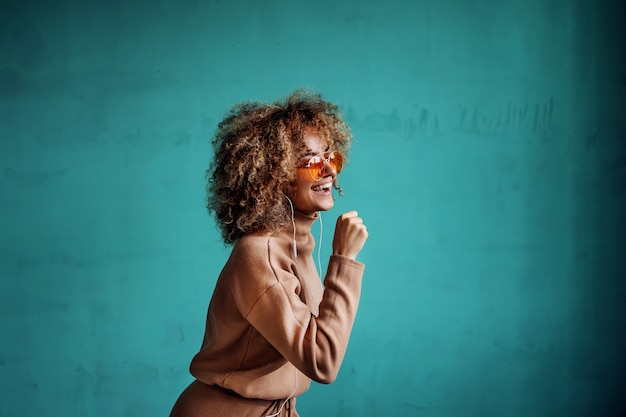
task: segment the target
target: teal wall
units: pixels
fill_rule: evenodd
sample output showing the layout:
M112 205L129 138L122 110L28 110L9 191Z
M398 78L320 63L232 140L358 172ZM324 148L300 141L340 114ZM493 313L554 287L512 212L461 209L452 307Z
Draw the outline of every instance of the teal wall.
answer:
M371 233L362 257L367 266L360 310L342 371L334 385L316 385L298 401L301 416L553 417L626 416L626 356L626 218L625 74L621 1L474 0L259 2L143 0L98 2L3 1L0 11L0 417L39 416L165 416L181 390L191 381L187 364L201 343L206 308L218 273L228 253L204 207L203 174L210 157L209 138L217 122L232 103L247 99L273 100L300 86L310 86L342 106L356 136L350 165L342 176L345 194L331 213L324 214L324 254L330 251L334 218L343 210L358 208Z

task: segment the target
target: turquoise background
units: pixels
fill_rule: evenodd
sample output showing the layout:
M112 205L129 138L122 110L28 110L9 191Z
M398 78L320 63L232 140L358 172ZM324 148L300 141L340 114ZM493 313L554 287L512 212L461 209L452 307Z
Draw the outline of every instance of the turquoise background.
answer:
M626 346L626 217L625 83L623 1L473 0L256 2L143 0L131 2L55 2L3 1L0 11L0 331L0 416L166 416L179 393L191 380L187 367L202 340L205 312L217 276L228 253L204 207L204 173L211 155L208 140L230 104L247 99L274 100L301 86L312 87L342 107L355 135L350 164L341 177L345 195L324 218L323 253L330 253L334 220L343 210L359 209L371 234L361 258L367 265L360 310L340 375L332 386L315 385L297 401L301 416L532 416L626 416Z

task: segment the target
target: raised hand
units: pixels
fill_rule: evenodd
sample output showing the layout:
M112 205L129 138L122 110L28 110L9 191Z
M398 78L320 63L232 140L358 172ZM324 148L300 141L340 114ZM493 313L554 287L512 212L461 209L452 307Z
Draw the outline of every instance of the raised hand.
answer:
M354 260L363 247L368 237L367 229L363 221L358 215L357 211L353 210L340 215L337 220L333 242L333 254L348 257Z

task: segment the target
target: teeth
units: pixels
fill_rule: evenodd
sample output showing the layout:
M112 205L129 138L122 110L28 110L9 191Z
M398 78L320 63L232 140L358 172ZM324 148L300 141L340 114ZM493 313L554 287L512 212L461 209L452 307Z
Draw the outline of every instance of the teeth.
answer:
M327 184L319 185L311 188L315 191L326 190L330 190L332 184L330 183L325 183Z

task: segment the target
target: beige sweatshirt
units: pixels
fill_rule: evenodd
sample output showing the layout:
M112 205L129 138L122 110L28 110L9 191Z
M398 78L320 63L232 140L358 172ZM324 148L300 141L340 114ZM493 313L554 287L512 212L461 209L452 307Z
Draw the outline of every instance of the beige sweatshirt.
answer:
M202 382L230 389L245 397L272 400L294 397L309 389L311 379L323 383L330 383L335 379L344 357L359 301L364 264L348 258L334 255L330 257L323 289L312 256L315 242L310 230L317 217L296 213L297 262L293 258L293 229L271 234L244 235L234 246L232 252L219 277L208 309L206 329L201 351L192 359L190 368L192 375Z

